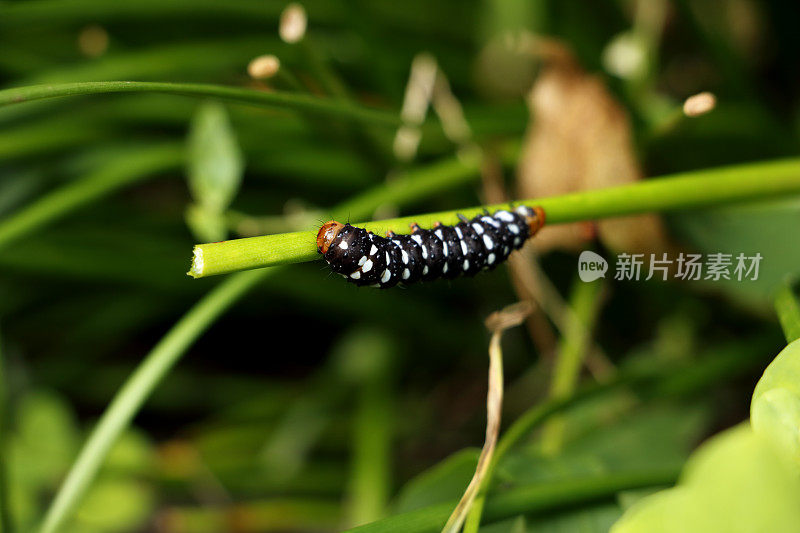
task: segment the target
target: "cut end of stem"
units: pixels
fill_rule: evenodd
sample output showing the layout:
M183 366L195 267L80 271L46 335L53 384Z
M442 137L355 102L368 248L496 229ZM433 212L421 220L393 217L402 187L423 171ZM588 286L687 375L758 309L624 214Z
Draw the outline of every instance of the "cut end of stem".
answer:
M187 274L187 275L191 276L196 279L197 278L203 277L204 265L203 251L201 247L195 246L193 250L193 255L191 267Z

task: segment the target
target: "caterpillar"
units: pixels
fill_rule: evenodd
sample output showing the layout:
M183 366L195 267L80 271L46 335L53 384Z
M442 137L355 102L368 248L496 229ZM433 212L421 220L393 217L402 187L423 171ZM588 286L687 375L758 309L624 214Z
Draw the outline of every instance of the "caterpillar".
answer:
M390 231L385 238L364 229L332 220L322 225L317 233L317 248L333 271L355 285L385 288L441 278L452 279L460 275L472 276L483 270L491 270L507 259L511 252L519 248L543 226L546 215L540 207L519 206L513 210L502 210L477 216L470 220L460 215L461 222L451 227L437 222L432 229L422 229L416 224L411 224L412 234L398 235Z

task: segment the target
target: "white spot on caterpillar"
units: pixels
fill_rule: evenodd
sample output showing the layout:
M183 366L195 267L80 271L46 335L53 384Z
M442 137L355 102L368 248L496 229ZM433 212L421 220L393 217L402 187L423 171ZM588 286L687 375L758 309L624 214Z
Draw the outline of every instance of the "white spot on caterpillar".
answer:
M366 262L367 260L367 256L362 256L359 261L358 264L359 267L363 266Z
M381 282L384 283L388 282L391 277L391 273L389 269L385 269L380 279Z
M426 247L427 246L421 245L423 259L427 259L428 257L428 252Z
M459 239L463 239L463 235L461 230L460 227L455 227L455 230Z
M447 273L449 268L447 263L445 261L443 268L443 273Z
M460 243L463 255L467 255L468 253L468 249L466 244L465 241L461 240Z
M507 222L512 222L516 219L515 218L512 214L507 211L503 210L496 212L493 216L498 219Z
M481 225L477 223L473 223L472 226L475 231L478 235L480 235L484 233L484 229Z
M365 273L369 272L372 269L373 265L373 261L371 260L367 260L363 266L361 270Z
M515 246L519 246L521 243L521 239L518 237L517 236L514 240L514 244Z
M496 258L494 253L490 253L488 256L487 261L489 265L493 264Z
M408 268L407 268L403 270L402 275L402 279L407 280L410 276L410 272Z
M508 247L504 247L504 255L508 255L509 253L509 249Z
M487 250L492 250L494 245L494 244L491 238L487 235L483 235L483 239L485 246Z
M501 225L498 221L493 218L488 216L485 216L481 218L481 220L495 227L495 228L499 228Z
M464 260L463 266L463 270L466 271L469 269L469 262L468 260Z
M427 265L426 264L423 268L422 274L425 275L427 275L429 271L429 269Z
M443 243L443 254L446 258L448 255L448 246L446 242L444 240Z
M388 250L385 255L386 257L386 264L389 265L391 261L390 258L390 254L389 256Z
M370 256L374 256L377 252L378 251L377 247L373 244L371 247L369 254Z
M520 229L519 228L516 224L510 224L509 226L508 224L508 228L512 233L516 234L519 234Z
M357 270L358 271L356 271L349 275L353 279L360 279L361 275L361 272Z
M435 232L435 234L440 240L444 240L443 238L443 234L441 229L437 229Z
M409 257L407 253L404 249L401 249L402 260L404 264L408 264L409 260Z
M348 244L346 241L342 240L339 244L339 248L343 250L347 250L349 245Z
M421 246L422 244L422 239L420 235L412 235L411 237L417 244Z

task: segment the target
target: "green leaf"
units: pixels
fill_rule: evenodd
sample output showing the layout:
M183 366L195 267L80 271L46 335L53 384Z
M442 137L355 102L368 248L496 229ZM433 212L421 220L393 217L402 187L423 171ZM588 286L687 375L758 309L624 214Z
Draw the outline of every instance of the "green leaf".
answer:
M703 430L707 419L705 406L700 402L694 405L657 405L632 411L628 409L620 412L613 423L603 422L613 407L608 401L597 400L568 414L572 417L577 415L584 432L567 441L561 454L552 458L543 456L537 443L509 455L500 465L499 475L506 482L525 484L555 480L568 476L603 473L614 473L641 470L655 465L680 467L688 457L691 447Z
M192 120L189 136L188 180L190 189L195 201L207 211L221 213L227 208L239 190L244 167L244 160L231 124L224 106L215 102L208 102L201 105Z
M785 461L747 424L742 424L715 437L702 446L687 463L681 481L677 487L656 493L635 503L612 528L611 533L687 533L717 531L732 533L762 531L773 533L795 532L800 521L800 477L786 467Z
M400 513L411 511L439 503L457 501L463 493L474 473L478 461L479 449L469 448L455 453L413 479L402 489L396 503L395 512Z
M781 351L765 370L754 391L751 406L751 419L754 430L797 466L800 473L800 340L796 340Z

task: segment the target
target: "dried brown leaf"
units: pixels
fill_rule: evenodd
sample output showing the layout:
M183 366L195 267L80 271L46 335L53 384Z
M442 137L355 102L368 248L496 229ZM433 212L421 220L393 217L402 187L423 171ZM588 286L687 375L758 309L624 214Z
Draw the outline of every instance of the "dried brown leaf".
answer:
M518 169L518 195L524 198L549 196L626 184L641 180L642 173L633 149L630 123L627 114L598 77L587 74L564 48L559 55L551 51L559 47L551 42L544 66L528 97L532 120L523 145L523 150ZM667 239L661 220L653 214L601 221L596 224L584 223L545 227L533 242L539 250L561 249L578 250L597 234L606 246L615 250L656 252L667 248Z

